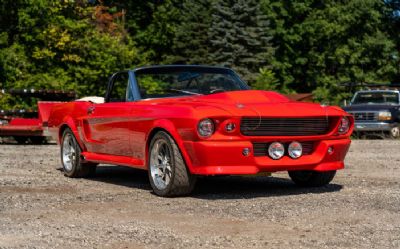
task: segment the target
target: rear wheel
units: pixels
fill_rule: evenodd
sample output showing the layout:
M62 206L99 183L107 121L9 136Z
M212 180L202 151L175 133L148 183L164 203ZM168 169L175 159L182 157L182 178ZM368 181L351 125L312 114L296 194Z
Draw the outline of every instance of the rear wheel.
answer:
M165 132L160 131L154 136L149 147L149 155L148 162L149 166L148 171L149 179L154 192L156 194L160 196L179 196L189 194L193 190L196 180L196 176L192 175L187 168L178 147L173 139Z
M333 179L336 173L336 171L317 172L318 171L290 171L288 172L290 177L297 185L305 187L318 187L326 185L330 183Z
M73 132L68 128L63 132L61 144L61 159L63 167L64 175L70 177L74 178L81 177L87 177L93 175L95 172L97 164L93 163L83 163L81 157L81 149L74 136Z

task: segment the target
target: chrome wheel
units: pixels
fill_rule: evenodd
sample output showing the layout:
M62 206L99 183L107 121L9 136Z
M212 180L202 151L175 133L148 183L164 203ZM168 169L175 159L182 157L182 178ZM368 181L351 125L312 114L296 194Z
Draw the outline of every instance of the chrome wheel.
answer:
M155 186L160 190L164 190L169 184L171 180L172 173L172 169L171 162L172 155L170 147L167 142L163 139L158 139L153 145L151 149L150 156L150 163L149 161L150 166L151 176Z
M64 137L62 148L62 156L63 166L66 171L72 171L76 163L76 157L77 155L76 150L76 146L75 141L72 135L70 134L66 134Z
M391 134L392 138L398 138L400 135L400 128L398 127L393 127L391 130Z

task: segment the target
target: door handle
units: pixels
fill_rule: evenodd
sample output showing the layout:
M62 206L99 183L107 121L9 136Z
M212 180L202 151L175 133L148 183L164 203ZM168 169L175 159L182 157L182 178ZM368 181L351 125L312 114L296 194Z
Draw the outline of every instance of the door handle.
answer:
M90 106L89 108L88 106L87 113L89 115L90 115L94 113L95 107L96 106Z

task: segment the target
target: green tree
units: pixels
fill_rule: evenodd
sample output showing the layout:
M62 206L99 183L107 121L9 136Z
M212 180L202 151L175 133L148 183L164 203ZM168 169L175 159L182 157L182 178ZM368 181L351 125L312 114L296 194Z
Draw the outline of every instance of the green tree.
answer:
M268 21L265 14L261 11L261 7L258 0L215 0L212 5L213 12L211 26L209 32L211 46L211 50L209 54L209 61L215 64L231 67L237 71L244 79L250 82L254 82L257 77L260 68L268 66L272 58L274 50L270 42L272 37L270 31Z
M119 23L112 19L115 15L107 12L108 8L101 5L94 6L78 1L58 1L28 0L19 5L18 17L13 25L18 30L13 37L1 40L7 40L7 44L0 47L0 83L3 88L45 88L69 90L76 90L79 95L94 95L103 94L109 76L116 71L133 67L144 62L139 59L139 54L135 44L130 37L126 35ZM102 15L108 15L104 19ZM8 34L12 32L4 31Z
M314 92L317 99L336 102L343 97L338 87L339 83L348 81L357 82L382 82L390 80L396 72L397 54L394 43L388 34L387 23L385 19L386 7L384 1L374 0L326 1L317 0L293 1L263 0L263 6L269 17L274 33L273 43L277 46L273 68L275 73L283 88L291 88L298 92Z
M189 64L210 64L209 58L210 50L212 45L210 41L209 32L212 21L212 4L213 0L202 0L196 1L186 0L182 2L182 8L179 10L180 14L180 23L176 30L172 46L172 54L166 57L166 61L170 63Z

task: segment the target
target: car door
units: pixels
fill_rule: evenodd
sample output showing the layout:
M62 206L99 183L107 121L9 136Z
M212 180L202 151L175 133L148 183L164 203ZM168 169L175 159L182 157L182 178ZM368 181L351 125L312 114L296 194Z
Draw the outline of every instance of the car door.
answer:
M127 100L130 87L129 80L129 76L128 72L121 72L112 76L109 83L107 94L105 99L105 103L97 104L93 104L88 107L88 113L87 118L84 122L85 130L85 135L87 139L87 146L89 151L102 154L106 154L122 156L128 156L132 155L132 151L130 142L131 132L131 126L129 125L131 120L131 105Z

